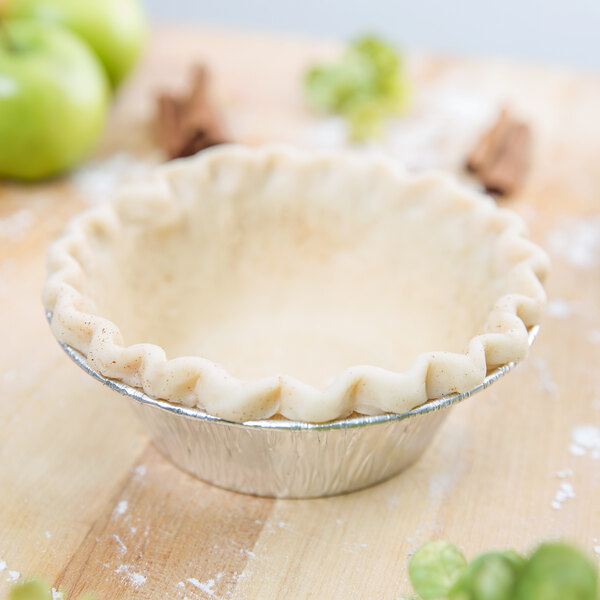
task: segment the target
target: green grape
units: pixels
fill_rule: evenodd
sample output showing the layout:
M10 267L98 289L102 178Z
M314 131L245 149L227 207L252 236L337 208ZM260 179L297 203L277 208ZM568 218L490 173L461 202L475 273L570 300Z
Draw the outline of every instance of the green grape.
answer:
M518 582L514 596L514 600L598 600L598 576L593 564L578 550L561 543L543 544L536 552L535 552L526 565Z
M385 111L383 107L376 103L366 103L362 104L358 104L348 113L347 117L351 126L351 139L355 141L361 141L369 138L380 137L382 133L382 120L385 115Z
M9 594L9 600L52 600L52 596L50 588L42 579L32 579L17 585L12 588Z
M357 91L366 87L371 76L369 65L359 58L346 60L343 64L332 67L315 67L308 72L306 78L307 94L312 104L321 109L332 112L345 112L356 100Z
M408 569L410 579L413 587L419 596L426 600L432 600L446 597L448 593L466 566L467 562L462 552L454 545L443 541L436 541L427 543L419 548L411 558Z
M307 96L311 104L321 110L339 114L348 120L350 127L350 135L353 140L358 141L381 135L383 122L387 116L401 112L407 104L408 87L398 52L388 44L372 36L366 36L351 44L345 53L336 64L314 67L307 72L305 83Z
M495 552L483 554L472 561L462 573L448 595L448 600L512 600L517 579L525 563L524 559L512 550L507 552Z
M523 568L527 563L526 559L514 550L507 550L501 553L514 567L520 573Z

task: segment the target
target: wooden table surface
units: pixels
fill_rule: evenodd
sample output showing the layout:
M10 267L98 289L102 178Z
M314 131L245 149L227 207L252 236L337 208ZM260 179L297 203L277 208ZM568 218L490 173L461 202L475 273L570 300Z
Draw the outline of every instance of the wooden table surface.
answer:
M568 537L600 561L600 451L572 442L579 426L600 426L600 76L509 63L410 55L407 60L415 88L413 108L396 132L395 152L414 165L454 168L461 162L470 127L494 102L506 100L534 126L534 166L524 191L506 203L529 221L533 238L548 249L554 264L548 288L551 301L538 339L528 360L500 382L455 409L421 460L406 473L374 488L341 497L304 501L260 499L220 490L181 473L158 454L124 400L92 380L68 360L49 332L40 302L45 248L71 216L122 180L143 174L146 165L159 159L151 125L154 91L181 86L192 62L206 60L214 74L214 92L232 140L249 143L281 139L308 146L338 144L339 123L310 115L303 103L299 76L307 63L335 52L328 44L244 34L170 28L154 31L144 63L117 98L108 131L94 159L73 176L36 186L1 185L0 196L0 562L0 598L14 580L40 574L69 597L94 590L100 600L119 599L396 599L409 595L406 570L408 555L428 539L454 540L470 556L485 549L512 547L526 551L545 538ZM563 483L572 484L574 498L555 499Z

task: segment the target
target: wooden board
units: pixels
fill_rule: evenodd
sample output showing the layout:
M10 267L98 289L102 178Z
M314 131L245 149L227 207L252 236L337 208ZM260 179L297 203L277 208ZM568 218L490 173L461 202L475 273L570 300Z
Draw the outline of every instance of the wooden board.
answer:
M123 400L93 381L69 361L50 334L40 303L45 249L68 218L121 178L158 159L152 130L153 92L183 83L190 63L206 59L214 74L214 89L232 139L245 143L287 139L309 145L326 131L306 110L301 93L301 72L309 62L336 52L329 44L200 30L155 30L143 65L118 96L109 128L95 160L73 177L33 186L0 186L0 559L7 564L0 574L0 597L4 597L11 580L39 574L69 595L95 590L99 599L237 599L260 598L394 599L410 594L405 570L409 554L427 540L441 538L457 542L469 556L484 549L510 547L527 550L545 538L567 537L593 555L600 536L600 461L571 447L574 427L600 424L600 190L600 77L493 61L411 56L407 59L415 84L414 111L427 111L421 93L445 86L463 95L457 114L470 116L464 96L505 98L535 127L534 167L523 194L505 203L529 220L533 238L550 249L554 264L548 287L553 300L530 359L498 384L456 408L423 458L405 474L374 488L342 497L305 501L277 501L243 496L206 485L175 469L158 454ZM560 484L572 483L576 496L551 507ZM567 468L574 473L562 480L556 474ZM457 150L444 154L460 163ZM437 103L457 100L452 94Z

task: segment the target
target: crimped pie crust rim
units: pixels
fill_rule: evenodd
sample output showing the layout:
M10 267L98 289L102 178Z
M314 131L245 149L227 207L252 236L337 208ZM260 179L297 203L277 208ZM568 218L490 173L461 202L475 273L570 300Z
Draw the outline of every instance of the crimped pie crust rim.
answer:
M482 383L490 369L522 360L528 351L528 328L539 324L546 296L542 283L547 273L548 260L543 250L525 238L526 227L518 216L496 206L484 196L466 189L444 174L408 175L388 158L362 156L361 160L376 165L379 172L405 186L424 184L444 187L454 202L469 203L469 209L497 220L503 231L496 242L510 259L511 267L506 276L514 282L515 292L499 297L485 327L492 329L472 337L467 353L430 352L417 355L410 368L402 372L362 366L346 368L325 390L318 390L286 375L276 375L245 383L235 379L215 363L199 357L179 357L168 359L161 348L153 344L124 345L118 325L85 309L88 299L76 287L82 276L75 250L77 244L85 243L86 233L99 227L120 225L115 201L89 210L72 220L64 235L51 246L48 255L48 277L44 290L44 306L52 315L51 327L57 339L82 353L92 369L104 376L143 390L149 396L188 406L196 406L217 417L236 422L261 420L279 414L293 421L319 423L343 418L355 411L364 414L394 413L401 414L432 399L464 392ZM160 167L157 171L158 180L165 181L182 169L208 169L227 161L267 161L272 168L280 162L300 168L319 167L324 161L341 170L355 166L356 156L346 152L307 153L280 146L267 146L257 149L223 146ZM169 389L179 389L189 387L189 393L183 396L169 393ZM142 185L139 194L148 192Z
M403 413L386 413L375 415L350 416L342 419L321 423L294 421L287 419L269 419L238 422L230 421L211 415L196 407L187 407L151 397L138 388L134 388L122 382L109 379L90 368L82 354L73 348L59 341L60 345L70 358L82 369L98 381L118 393L128 397L139 403L172 413L187 419L196 419L216 424L251 429L298 431L314 430L323 431L358 428L370 425L381 425L435 412L463 401L496 382L519 363L513 362L501 366L489 373L481 384L461 394L453 394L427 402ZM529 346L533 344L539 331L539 324L529 329ZM52 314L47 310L46 315L48 321L51 322Z

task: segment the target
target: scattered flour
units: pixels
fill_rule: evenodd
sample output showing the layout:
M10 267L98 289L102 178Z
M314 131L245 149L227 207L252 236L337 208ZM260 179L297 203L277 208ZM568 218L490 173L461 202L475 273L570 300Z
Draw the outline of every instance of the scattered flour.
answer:
M596 554L600 555L600 545L596 545L595 547L594 545L594 550Z
M14 242L20 241L24 238L26 231L35 223L35 215L30 209L21 209L13 214L9 217L0 220L0 238L7 238Z
M590 343L595 344L600 344L600 330L593 330L588 333L587 338Z
M83 196L85 201L91 204L97 204L109 198L117 187L122 183L142 179L157 165L161 162L161 158L158 154L149 156L141 159L128 152L117 152L102 160L90 161L72 174L71 181Z
M559 486L554 499L551 504L552 508L556 510L560 510L564 501L568 499L572 499L575 498L575 493L572 484L569 482L563 481Z
M578 268L585 269L593 268L600 263L600 217L568 220L564 226L551 232L548 238L548 250L556 257L561 259Z
M147 467L143 465L140 465L134 469L135 474L140 477L144 477L147 473Z
M565 469L565 470L557 472L556 476L561 479L572 477L574 473L572 469Z
M306 140L309 144L319 148L328 148L332 149L344 147L347 142L347 130L346 125L343 119L339 117L320 118L319 122L315 127L308 131L308 135Z
M128 502L125 500L121 501L120 501L115 509L115 513L118 515L124 515L128 508Z
M134 585L138 586L146 582L146 578L144 575L137 573L133 573L128 576Z
M445 469L435 473L431 476L428 485L428 493L430 499L441 500L449 495L463 472L463 468L460 462L456 461L456 468L446 470ZM388 499L388 507L390 507L390 503Z
M584 456L588 454L594 459L600 459L600 427L592 425L584 425L573 428L571 435L571 443L569 447L570 453L575 456Z
M121 554L125 554L127 552L127 548L121 540L118 535L114 534L113 533L113 537L120 547L120 550Z
M3 374L3 383L10 383L16 380L17 376L17 374L15 370L11 370L6 372Z
M51 534L50 531L46 531L45 534L46 539L50 539L51 538Z
M59 591L54 588L51 588L51 592L52 600L63 600L64 596L62 592Z
M449 73L421 92L415 102L412 110L400 119L390 122L384 142L385 150L390 153L409 168L417 170L436 168L455 169L461 166L463 158L471 148L475 141L494 119L498 110L497 99L485 97L480 90L470 90L466 81L457 73Z
M548 316L552 318L564 320L569 318L580 311L579 303L567 301L563 299L557 298L548 301L545 311Z
M138 587L146 582L147 578L143 575L139 573L132 572L132 566L121 564L115 571L116 574L123 574L123 579L128 581L136 587Z
M213 598L217 598L213 590L215 582L212 578L206 582L201 582L195 578L188 578L187 580L190 584L199 589L210 597Z
M544 359L538 357L531 359L530 364L535 368L538 373L542 390L554 399L558 399L558 387L554 380L546 362Z
M20 572L15 570L8 570L7 572L6 581L11 582L16 582L20 577ZM0 573L1 573L8 569L7 563L3 560L0 560Z
M582 447L576 444L571 443L569 447L569 452L574 456L585 456L587 452L586 452L585 448Z

